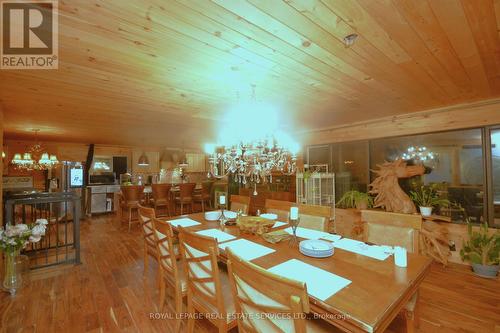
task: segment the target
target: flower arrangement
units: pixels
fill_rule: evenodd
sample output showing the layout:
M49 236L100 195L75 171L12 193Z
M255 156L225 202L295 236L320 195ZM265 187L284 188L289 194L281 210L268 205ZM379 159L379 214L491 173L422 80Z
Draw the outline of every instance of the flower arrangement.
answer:
M15 225L7 224L6 229L0 228L0 251L5 252L5 272L2 285L5 290L9 291L11 295L15 295L17 290L22 284L22 279L16 270L15 261L20 251L30 243L30 242L35 243L40 241L45 232L48 221L45 219L37 219L33 224L17 224Z
M35 223L29 224L20 224L14 225L8 224L5 229L0 227L0 250L4 252L9 253L17 252L21 250L28 245L29 242L35 243L40 241L42 236L45 234L46 226L49 222L45 219L37 219Z

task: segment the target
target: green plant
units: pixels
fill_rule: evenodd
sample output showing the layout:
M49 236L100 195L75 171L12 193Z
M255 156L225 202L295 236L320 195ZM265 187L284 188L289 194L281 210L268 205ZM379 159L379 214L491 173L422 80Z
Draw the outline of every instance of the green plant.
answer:
M421 186L419 190L415 191L410 191L410 197L413 202L418 206L423 207L433 207L437 206L448 207L450 204L449 200L445 199L439 197L439 195L436 190L430 187Z
M373 197L366 193L354 190L350 190L352 191L345 192L343 196L339 200L336 204L337 207L342 208L357 208L365 202L370 209L373 205Z
M479 231L473 231L471 223L468 220L467 224L469 240L464 243L460 253L462 260L467 260L474 264L489 265L497 265L500 263L499 259L500 251L500 234L498 231L492 235L488 235L488 226L486 222L480 226Z

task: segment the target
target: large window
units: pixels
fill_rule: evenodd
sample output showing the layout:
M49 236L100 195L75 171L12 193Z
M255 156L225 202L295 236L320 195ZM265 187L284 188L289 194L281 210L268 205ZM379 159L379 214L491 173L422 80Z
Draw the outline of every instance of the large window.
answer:
M427 170L423 176L416 176L409 179L400 179L400 184L406 192L417 189L421 186L429 186L434 188L443 199L447 199L453 204L449 207L440 207L436 214L448 216L454 221L462 223L467 215L474 222L479 223L485 221L484 194L485 190L484 183L483 151L482 146L482 135L480 129L456 131L382 139L371 141L371 165L373 169L376 164L401 158L405 159L411 164L423 164Z
M493 225L496 227L500 227L500 129L496 129L491 131L491 163L492 185L492 198L491 203L493 206L492 212L493 218Z
M359 142L337 143L326 145L308 147L306 159L310 164L327 165L327 171L336 173L336 201L348 190L367 191L368 186L375 176L370 170L376 169L377 165L400 158L407 160L408 164L423 164L426 169L425 175L399 180L399 184L406 193L424 186L431 187L444 199L448 199L452 204L448 207L437 207L434 213L457 223L464 223L468 216L473 223L488 222L492 227L500 228L500 126L490 127L387 138ZM488 178L488 186L485 185Z

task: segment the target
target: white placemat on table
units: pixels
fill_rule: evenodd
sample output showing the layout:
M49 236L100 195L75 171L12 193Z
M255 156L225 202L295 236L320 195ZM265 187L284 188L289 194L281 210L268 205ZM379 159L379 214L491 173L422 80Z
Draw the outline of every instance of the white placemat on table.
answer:
M278 275L306 283L308 294L321 300L324 301L351 283L351 281L342 277L296 259L292 259L268 269L268 271Z
M388 258L391 254L384 252L384 247L375 245L369 245L365 243L360 241L347 238L342 238L342 239L334 243L335 247L351 252L362 255L367 256L379 260L384 260Z
M321 239L329 241L334 242L334 243L338 241L342 238L340 235L333 234L329 234L329 233L327 234L322 236Z
M276 221L272 228L275 228L287 225L289 223L278 221Z
M328 233L316 230L306 228L298 227L296 233L297 237L308 239L319 239L329 235ZM284 229L285 231L291 235L293 235L293 232L291 227Z
M166 222L170 223L173 227L177 227L179 226L184 227L188 227L193 226L201 224L200 223L196 221L189 218L179 218L181 219L169 220Z
M266 255L275 252L275 250L248 240L244 239L239 239L228 242L219 245L219 248L224 249L229 248L237 255L241 257L245 260L252 260Z
M207 230L203 230L196 232L198 234L210 237L216 238L219 243L234 239L237 238L234 236L217 229L205 229Z

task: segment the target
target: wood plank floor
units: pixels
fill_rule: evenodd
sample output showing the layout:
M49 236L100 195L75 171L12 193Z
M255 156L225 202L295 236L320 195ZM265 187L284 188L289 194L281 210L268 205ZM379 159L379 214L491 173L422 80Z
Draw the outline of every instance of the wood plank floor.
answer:
M156 264L152 262L147 273L143 276L142 242L140 230L136 225L130 234L114 217L104 216L83 221L81 234L82 248L82 264L42 270L32 273L31 283L14 298L5 293L0 293L0 332L173 332L174 320L149 318L158 311L158 294L155 280ZM466 266L454 265L444 268L439 265L434 265L431 272L421 287L421 325L418 332L468 332L472 333L487 332L500 332L500 280L489 280L475 277ZM197 323L196 332L215 332L209 323L201 321ZM403 326L396 319L389 332L402 332Z

